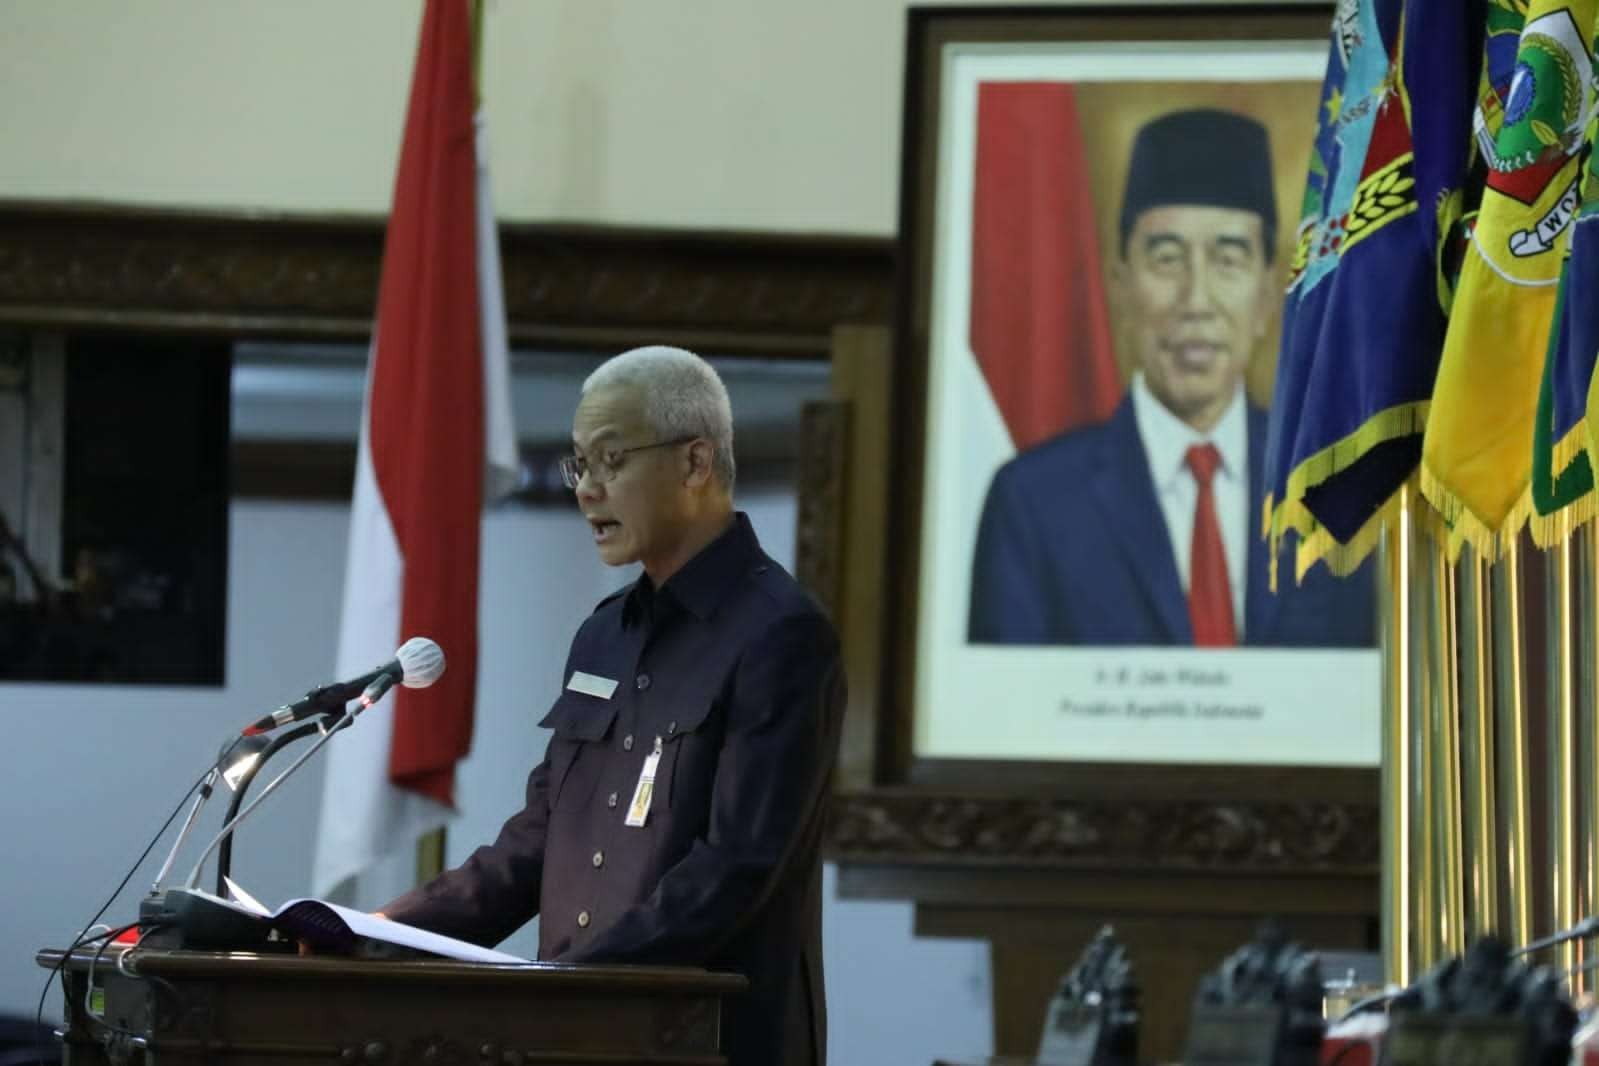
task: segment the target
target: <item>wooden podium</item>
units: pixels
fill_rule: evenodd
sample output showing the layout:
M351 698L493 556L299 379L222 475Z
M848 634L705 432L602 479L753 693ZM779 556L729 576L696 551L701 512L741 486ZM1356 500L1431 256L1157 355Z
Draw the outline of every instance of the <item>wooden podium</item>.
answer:
M116 949L95 960L93 951L80 950L65 961L67 987L64 1066L292 1066L296 1061L341 1066L539 1066L647 1064L654 1066L712 1066L726 1062L718 1043L724 1002L747 987L744 977L684 968L571 966L559 964L495 965L434 961L368 961L288 955ZM46 949L37 956L40 966L55 968L63 953ZM87 1015L86 995L104 1022Z

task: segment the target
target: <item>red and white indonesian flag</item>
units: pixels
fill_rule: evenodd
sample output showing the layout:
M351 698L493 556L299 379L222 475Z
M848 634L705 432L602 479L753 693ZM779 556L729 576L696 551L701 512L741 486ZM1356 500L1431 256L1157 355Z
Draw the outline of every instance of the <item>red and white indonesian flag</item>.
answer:
M483 124L475 113L469 0L427 0L386 240L353 500L336 676L353 676L389 660L403 639L426 635L443 647L448 667L440 680L425 690L398 689L330 743L312 888L321 894L446 822L453 813L455 763L470 750L476 689L480 522L484 501L512 486L517 460L509 397L506 328Z

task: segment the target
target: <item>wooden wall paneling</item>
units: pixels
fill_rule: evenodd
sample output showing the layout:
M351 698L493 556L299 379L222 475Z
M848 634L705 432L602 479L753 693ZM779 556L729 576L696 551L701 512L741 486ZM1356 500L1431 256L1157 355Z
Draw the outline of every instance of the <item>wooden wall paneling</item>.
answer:
M31 201L0 201L0 324L363 340L370 334L381 267L384 219L378 217L289 215L254 212L216 212ZM560 350L625 348L643 342L679 344L717 354L827 359L835 323L889 321L893 299L893 242L880 238L509 223L500 225L506 303L513 343Z
M892 343L890 330L879 325L840 326L834 333L832 365L833 394L850 407L848 453L842 466L846 480L836 494L846 503L840 516L840 603L835 619L839 627L849 684L849 704L841 740L839 787L852 790L865 789L879 781L882 768L879 757L884 748L879 703L885 652L883 641L883 595L886 578L886 546L883 541L891 480L890 419L892 392Z

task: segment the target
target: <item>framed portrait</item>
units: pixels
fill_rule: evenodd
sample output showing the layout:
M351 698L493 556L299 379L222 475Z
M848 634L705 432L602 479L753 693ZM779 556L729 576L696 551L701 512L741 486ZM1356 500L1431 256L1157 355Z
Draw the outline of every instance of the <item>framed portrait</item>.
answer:
M1126 783L1133 764L1204 789L1237 790L1239 780L1321 779L1366 789L1379 756L1380 679L1373 566L1341 579L1317 568L1296 582L1291 562L1274 568L1262 535L1262 472L1285 285L1290 273L1335 16L1331 3L1162 7L913 10L910 23L900 229L901 285L894 358L883 707L894 719L890 778L908 782L974 782L974 764L1021 781L1030 773Z

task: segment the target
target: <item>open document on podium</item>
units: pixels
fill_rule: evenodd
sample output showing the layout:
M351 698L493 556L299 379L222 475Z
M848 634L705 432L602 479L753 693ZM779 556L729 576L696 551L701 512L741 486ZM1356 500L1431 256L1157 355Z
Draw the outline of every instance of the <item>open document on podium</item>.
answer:
M256 916L285 934L303 941L315 950L378 956L418 953L471 962L525 964L530 960L493 950L313 898L301 898L288 901L271 911L229 879L225 880L233 900L208 895L209 900L236 913Z

